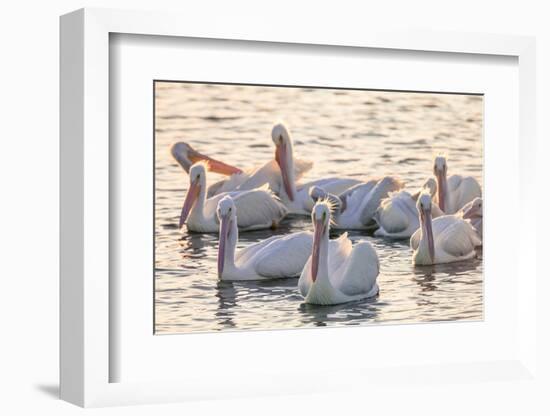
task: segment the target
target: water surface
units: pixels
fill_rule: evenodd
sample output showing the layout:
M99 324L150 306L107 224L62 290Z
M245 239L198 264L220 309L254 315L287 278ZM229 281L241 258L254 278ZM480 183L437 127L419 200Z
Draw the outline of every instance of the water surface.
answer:
M380 293L378 298L331 307L305 305L297 289L297 278L257 282L230 283L217 281L217 235L180 232L177 225L189 178L170 156L169 148L174 141L185 140L206 154L243 168L255 166L272 158L274 149L270 135L272 124L278 120L285 120L293 134L296 156L313 160L315 165L303 180L335 175L366 179L383 175L397 175L413 190L431 175L434 155L443 151L448 157L449 173L471 174L482 184L482 118L483 100L482 96L416 93L217 85L157 82L155 90L155 262L155 331L160 334L226 330L300 328L304 327L458 320L478 320L483 318L483 267L481 257L466 262L430 267L412 267L409 241L391 241L373 237L369 232L348 232L352 241L367 239L373 244L380 258L381 272L378 278ZM278 230L241 233L238 249L273 235L311 229L310 220L304 217L288 217ZM210 173L209 183L222 177Z

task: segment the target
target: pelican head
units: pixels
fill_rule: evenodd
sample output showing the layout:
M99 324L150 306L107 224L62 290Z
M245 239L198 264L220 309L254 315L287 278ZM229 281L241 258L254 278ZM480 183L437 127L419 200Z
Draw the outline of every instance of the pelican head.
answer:
M316 202L319 200L324 199L328 197L328 193L322 188L318 186L312 186L309 190L309 195L312 199L312 200Z
M445 204L445 200L447 189L447 183L446 179L447 173L447 164L445 156L437 156L434 160L434 175L437 180L438 202L440 208L444 213L446 209Z
M185 222L190 212L198 198L202 190L206 188L206 162L199 162L192 165L189 171L189 175L190 185L184 203L180 217L179 227L181 228Z
M294 201L295 196L294 193L294 174L292 142L289 131L283 123L277 123L272 130L272 139L276 147L275 159L279 166L281 173L284 187L287 195L290 201Z
M218 261L218 275L219 279L222 279L226 254L226 248L229 240L232 236L233 224L236 224L237 217L236 216L236 207L233 200L230 196L226 196L218 202L217 213L220 225L219 238Z
M466 205L463 209L463 213L462 217L465 219L473 219L482 217L483 209L482 199L480 197L476 197L476 198Z
M313 282L316 281L318 272L321 253L321 245L324 240L328 240L328 234L330 226L331 210L329 204L325 201L318 201L315 205L312 211L312 219L314 230L314 235L312 255L311 266L311 274Z
M424 193L429 193L432 198L434 197L437 191L437 183L435 179L431 177L430 176L423 184L412 196L413 200L418 201L418 198Z
M423 187L424 190L429 193L431 197L435 196L437 189L437 183L434 178L428 178L424 184Z
M218 203L217 210L217 215L220 222L225 218L230 219L236 217L236 207L234 201L232 197L227 195L221 199Z
M200 160L199 157L200 154L193 149L190 145L184 142L177 142L172 145L170 151L175 160L176 160L185 171L189 173L189 170L192 165Z
M185 171L189 173L193 164L203 161L208 162L208 170L225 175L230 175L243 172L240 169L211 158L198 152L185 142L178 142L173 144L170 151L175 160L176 160Z
M427 193L422 193L418 199L417 204L417 208L419 213L421 226L423 234L422 238L424 238L424 234L427 239L428 245L428 249L430 257L433 264L435 256L435 251L433 234L432 225L432 203L431 196Z
M434 175L437 177L440 173L446 174L447 170L447 164L445 156L436 156L434 160Z
M318 186L312 186L309 190L308 194L314 204L318 201L323 201L328 205L333 216L337 216L341 214L346 208L345 202L336 195L328 193L322 188Z

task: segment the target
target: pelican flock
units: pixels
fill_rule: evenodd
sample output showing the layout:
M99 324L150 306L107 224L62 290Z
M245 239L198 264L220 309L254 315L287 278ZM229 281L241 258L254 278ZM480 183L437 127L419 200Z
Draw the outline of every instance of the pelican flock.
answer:
M254 189L267 183L272 191L278 195L290 214L296 214L309 215L313 206L313 202L309 195L309 189L314 186L320 186L328 192L337 194L343 192L349 188L361 183L361 181L351 178L327 177L305 183L298 183L299 179L312 168L312 163L295 157L293 149L293 142L288 128L280 122L272 128L272 140L275 146L275 153L274 158L261 166L245 171L197 152L184 142L180 142L173 145L171 151L173 156L184 169L188 171L190 162L204 160L211 171L230 176L208 187L208 196L233 191L242 191Z
M189 176L189 185L180 215L179 226L182 231L218 233L218 279L224 281L259 280L299 277L296 288L307 304L334 305L378 296L380 264L375 248L365 239L353 245L346 232L333 240L329 238L330 230L356 230L387 239L409 239L413 266L424 266L468 260L477 256L477 248L482 246L482 227L483 211L480 185L472 176L447 175L447 158L441 155L434 158L433 173L419 189L407 189L401 180L391 175L369 180L341 177L325 177L302 183L301 179L312 167L314 163L295 157L293 138L287 126L278 122L271 130L274 153L273 158L262 165L246 170L201 153L185 142L176 142L170 150L173 157ZM270 237L237 250L239 232L278 227L288 214L311 216L313 231L303 231ZM222 174L225 178L207 186L207 173Z

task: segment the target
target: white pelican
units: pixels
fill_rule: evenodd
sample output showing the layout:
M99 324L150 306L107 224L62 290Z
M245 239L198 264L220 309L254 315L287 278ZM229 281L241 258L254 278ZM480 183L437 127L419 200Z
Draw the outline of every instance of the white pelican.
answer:
M468 221L476 230L481 240L482 237L483 229L483 214L482 199L478 197L466 204L457 214L462 218Z
M413 264L418 265L429 265L454 262L473 258L476 254L475 247L482 244L475 230L466 220L462 219L455 215L447 215L441 216L432 220L432 203L430 195L426 194L421 194L417 202L417 207L419 214L421 227L412 235L410 242L413 253Z
M435 195L437 186L435 179L429 178L419 190L413 194L404 190L392 194L387 198L383 200L375 215L375 219L379 227L374 234L376 236L397 239L408 239L420 227L419 214L416 206L416 202L422 192L428 192L432 198ZM432 204L432 218L436 218L444 214L436 204Z
M361 241L353 247L346 233L334 241L329 239L330 218L331 214L329 204L324 201L320 201L313 207L312 218L314 228L313 247L311 256L304 267L298 283L299 290L307 303L325 305L338 304L376 296L379 290L376 280L379 273L379 260L374 248L366 241Z
M323 189L328 193L337 195L356 185L363 183L356 179L332 177L324 178L301 184L297 183L294 173L294 169L295 162L293 154L293 144L290 133L284 124L277 124L273 127L272 134L272 139L276 147L276 160L280 169L280 174L277 178L276 182L270 185L271 189L280 196L282 201L288 209L290 214L296 214L309 215L313 207L314 202L308 193L312 187L317 186Z
M216 212L217 204L226 194L220 194L206 199L206 170L204 161L193 165L189 171L190 186L182 208L179 225L180 229L186 222L188 231L207 232L217 232L219 228ZM233 197L240 213L237 223L238 227L243 230L255 230L275 227L283 219L287 212L286 208L274 194L265 187L247 191L227 193Z
M304 231L282 236L274 236L260 242L251 245L237 252L235 250L238 240L238 231L237 222L240 215L234 202L230 196L225 196L218 203L217 213L220 224L218 259L218 276L220 280L236 281L241 280L263 280L268 279L299 276L311 252L312 246L312 233Z
M437 156L434 161L434 174L437 180L437 203L440 209L447 214L454 214L470 201L477 197L481 197L481 188L476 179L470 176L453 175L447 178L447 164L445 156Z
M376 228L377 224L374 218L382 200L387 197L389 193L399 190L402 186L401 182L392 177L387 176L379 180L374 180L354 186L338 196L328 193L321 187L315 186L310 189L310 196L315 201L322 199L328 199L332 206L332 228L337 229L344 229L367 230Z

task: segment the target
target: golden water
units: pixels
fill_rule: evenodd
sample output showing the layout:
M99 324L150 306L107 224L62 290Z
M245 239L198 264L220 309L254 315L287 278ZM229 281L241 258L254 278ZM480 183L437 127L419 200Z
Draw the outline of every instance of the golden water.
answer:
M220 330L294 328L375 323L419 322L453 320L478 320L483 318L482 259L425 268L414 268L411 263L411 252L407 241L394 242L375 238L369 233L349 232L351 240L367 239L373 244L380 258L381 270L379 278L380 294L377 299L330 307L306 306L296 288L297 279L282 279L265 282L219 283L216 274L217 235L180 233L177 224L189 178L170 156L169 147L175 141L187 141L200 151L242 168L256 166L272 158L274 149L270 135L272 124L284 119L292 131L296 156L313 160L315 165L303 180L335 175L367 179L383 175L394 175L406 182L407 188L414 189L431 175L434 154L444 152L448 157L449 173L470 174L482 184L482 126L483 100L482 96L391 92L194 84L157 82L155 90L155 185L155 333L177 333ZM311 228L308 217L286 219L276 234L281 234ZM271 236L273 231L240 233L239 248ZM221 178L217 175L209 175L209 183Z

